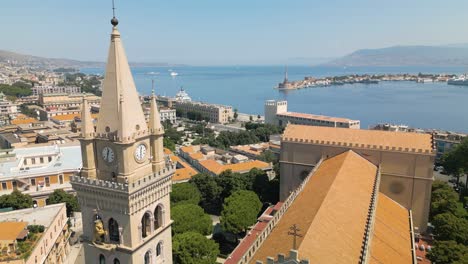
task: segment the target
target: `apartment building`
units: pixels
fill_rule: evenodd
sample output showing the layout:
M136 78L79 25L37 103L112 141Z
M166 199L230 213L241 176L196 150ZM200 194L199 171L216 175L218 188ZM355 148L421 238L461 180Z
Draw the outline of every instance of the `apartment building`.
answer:
M35 86L31 88L33 96L37 96L41 94L77 94L81 93L81 88L76 86L61 86L49 85L46 85L42 86Z
M174 102L176 110L180 112L182 116L186 116L190 113L199 113L203 119L207 119L210 123L222 123L220 124L228 123L233 117L234 112L232 106L214 104L210 104L201 102L189 101L176 101Z

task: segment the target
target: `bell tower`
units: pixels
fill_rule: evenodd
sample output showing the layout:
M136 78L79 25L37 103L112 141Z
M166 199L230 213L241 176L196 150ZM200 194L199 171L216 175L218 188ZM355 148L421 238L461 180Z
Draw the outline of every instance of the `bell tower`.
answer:
M153 93L151 105L150 123L146 123L141 105L117 27L118 21L114 16L111 21L112 27L111 40L105 74L101 104L97 125L95 130L86 100L83 101L82 116L82 132L80 140L82 149L83 167L79 175L72 176L71 183L77 193L82 212L84 246L86 263L172 263L172 254L170 204L171 179L176 166L164 157L163 142L164 129L161 124L155 98Z

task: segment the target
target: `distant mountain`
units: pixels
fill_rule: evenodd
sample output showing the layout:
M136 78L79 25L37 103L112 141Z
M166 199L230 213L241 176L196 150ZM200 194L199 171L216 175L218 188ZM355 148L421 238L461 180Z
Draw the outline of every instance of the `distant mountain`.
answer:
M436 46L397 46L379 49L365 49L356 51L343 57L331 61L325 64L328 66L468 66L468 45L464 44L454 44L456 45Z
M81 61L69 59L57 58L47 58L29 55L22 54L8 51L0 50L0 62L4 62L9 61L21 65L51 69L56 68L88 68L93 67L100 68L105 67L105 62L85 61ZM142 63L137 62L129 64L132 66L137 67L148 67L183 66L166 63L150 63L146 62Z

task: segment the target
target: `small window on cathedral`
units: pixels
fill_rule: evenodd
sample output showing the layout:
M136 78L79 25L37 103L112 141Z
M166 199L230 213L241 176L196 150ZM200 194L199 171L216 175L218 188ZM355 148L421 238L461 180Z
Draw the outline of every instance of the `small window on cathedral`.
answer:
M113 264L120 264L120 262L116 257L113 262Z
M110 127L108 126L106 126L105 130L108 134L110 131Z
M105 264L106 262L105 256L101 254L99 256L99 264Z
M109 238L112 242L116 242L119 243L119 226L117 222L117 221L112 218L109 221L108 225L109 233Z

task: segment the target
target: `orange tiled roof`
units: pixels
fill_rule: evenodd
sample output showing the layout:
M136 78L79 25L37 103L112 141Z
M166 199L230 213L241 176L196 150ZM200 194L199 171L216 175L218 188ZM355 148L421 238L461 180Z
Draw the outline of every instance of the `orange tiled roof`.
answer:
M172 181L176 182L179 181L188 180L198 173L197 172L197 171L190 167L184 167L186 168L178 169L177 169L172 179Z
M27 222L0 222L0 240L16 240L17 236L25 229L28 224Z
M353 120L346 118L334 117L319 115L309 114L305 113L291 112L286 112L282 113L277 114L279 115L284 116L301 118L313 120L329 121L334 122L340 122L345 123L352 122L356 122L359 120Z
M379 193L377 202L375 220L372 240L370 248L370 263L412 263L413 257L410 249L412 248L411 241L409 215L409 211L382 193Z
M324 141L326 145L328 140L330 145L334 142L338 143L338 142L362 146L363 144L367 149L367 145L381 147L384 149L388 146L391 150L392 147L406 149L404 148L426 151L430 152L433 150L432 143L432 137L430 134L422 133L409 133L372 130L351 129L343 128L325 127L298 125L288 125L281 140L286 141L298 139L299 140L318 140L319 142Z
M377 167L351 150L344 153L324 161L318 168L305 187L283 216L279 222L254 256L251 263L255 263L256 260L264 261L269 256L274 257L281 253L287 254L292 247L292 240L288 233L290 227L296 223L303 236L298 238L298 250L302 258L308 259L312 263L359 263L363 238L373 186L377 171Z
M204 155L200 152L194 152L196 153L192 153L188 156L191 156L189 157L195 160L199 160L204 158Z
M60 121L73 121L75 117L79 117L82 115L78 114L66 114L64 115L57 115L52 117L51 119L57 120Z
M180 150L186 153L193 153L195 152L192 146L183 146L185 147L181 147Z
M38 121L37 119L33 118L18 118L13 120L12 119L11 124L16 125L26 124L37 123Z
M164 150L164 154L169 155L173 155L172 151L170 149L166 148L162 149Z
M256 160L249 161L235 164L230 164L224 165L220 164L214 160L203 160L198 162L208 170L218 175L224 171L228 170L232 170L234 172L244 172L249 171L254 168L264 169L269 167L271 165L267 163L262 161Z

